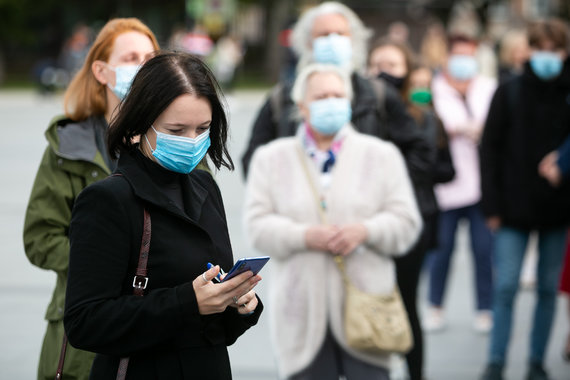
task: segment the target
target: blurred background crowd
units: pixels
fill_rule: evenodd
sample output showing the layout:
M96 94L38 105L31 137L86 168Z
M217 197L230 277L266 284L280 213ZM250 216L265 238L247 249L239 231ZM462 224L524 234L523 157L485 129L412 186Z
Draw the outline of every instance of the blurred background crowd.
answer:
M290 28L304 10L319 2L312 0L187 0L135 1L130 0L86 2L71 0L44 0L38 3L27 0L3 0L0 5L0 87L18 87L36 84L43 92L64 88L83 60L97 32L108 19L115 17L138 17L153 30L161 46L183 49L206 57L218 78L227 87L234 85L264 87L271 85L280 77L292 75L295 64L295 55L290 51L288 39ZM514 29L523 27L528 20L550 16L570 19L570 2L563 0L366 0L343 1L379 36L388 34L409 43L433 67L438 67L445 58L445 33L451 28L458 26L479 37L484 48L479 50L483 73L495 76L501 72L497 60L504 66L515 64L522 59Z

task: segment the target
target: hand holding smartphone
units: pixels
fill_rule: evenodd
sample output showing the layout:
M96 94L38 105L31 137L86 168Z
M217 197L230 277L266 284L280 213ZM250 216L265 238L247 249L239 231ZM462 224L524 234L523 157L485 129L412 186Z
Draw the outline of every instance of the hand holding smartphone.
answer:
M240 274L250 270L252 271L254 275L258 274L259 272L268 261L271 258L268 256L261 256L259 257L241 258L237 261L224 278L220 280L220 275L224 274L222 270L220 272L217 279L220 282L224 282ZM208 262L208 269L213 265Z

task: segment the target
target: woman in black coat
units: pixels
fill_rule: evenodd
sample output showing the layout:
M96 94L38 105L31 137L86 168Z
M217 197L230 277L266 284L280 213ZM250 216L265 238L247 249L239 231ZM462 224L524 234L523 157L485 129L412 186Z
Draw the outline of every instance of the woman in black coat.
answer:
M263 308L252 288L262 279L249 271L221 284L212 282L222 268L230 270L233 260L225 213L219 189L209 173L194 169L207 153L215 166L234 169L226 147L227 121L220 99L219 87L209 70L199 59L183 53L163 53L149 60L137 74L130 91L109 129L108 146L112 156L120 156L115 175L86 188L78 197L74 207L69 234L71 246L64 324L70 343L75 347L98 353L90 373L93 379L115 379L120 358L130 357L126 379L231 379L230 365L226 346L234 343L239 336L256 323ZM142 239L144 209L150 214L151 228L147 281L143 297L133 296L133 278L138 265ZM218 264L206 271L208 262Z

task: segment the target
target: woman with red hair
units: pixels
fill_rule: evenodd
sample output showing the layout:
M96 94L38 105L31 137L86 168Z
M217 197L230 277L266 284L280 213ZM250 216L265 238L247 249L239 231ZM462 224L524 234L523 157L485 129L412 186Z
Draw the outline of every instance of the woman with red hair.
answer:
M26 255L32 264L43 269L55 271L57 277L56 286L45 316L48 322L38 367L38 379L51 379L55 378L64 333L63 319L68 267L69 249L68 231L71 218L71 211L77 196L86 186L108 176L117 164L109 157L104 137L115 110L127 92L139 66L152 56L159 48L156 38L149 28L136 18L112 19L102 28L92 46L83 65L68 87L64 100L65 115L54 117L45 134L48 144L39 167L26 211L23 236ZM83 379L88 378L94 354L67 346L64 371L66 378Z

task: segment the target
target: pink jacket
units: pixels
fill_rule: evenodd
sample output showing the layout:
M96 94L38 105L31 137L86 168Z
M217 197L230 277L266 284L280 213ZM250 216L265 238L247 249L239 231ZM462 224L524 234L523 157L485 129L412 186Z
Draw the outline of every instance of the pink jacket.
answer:
M444 75L440 74L434 78L432 86L433 100L436 111L450 137L449 146L456 174L453 180L444 184L436 185L435 192L440 208L444 211L468 206L478 203L481 197L478 147L479 141L493 95L497 86L496 80L488 77L478 76L473 79L469 87L464 101L460 93L450 86Z

